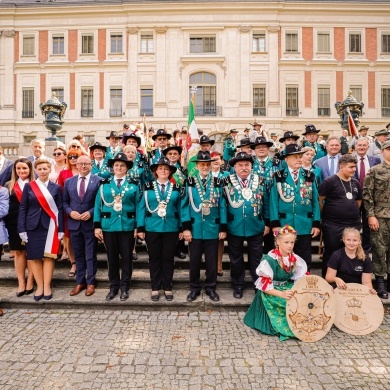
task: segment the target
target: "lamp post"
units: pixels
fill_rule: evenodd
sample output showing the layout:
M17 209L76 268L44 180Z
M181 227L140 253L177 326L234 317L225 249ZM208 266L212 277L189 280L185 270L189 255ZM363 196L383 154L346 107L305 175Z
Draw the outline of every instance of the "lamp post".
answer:
M348 122L348 115L349 111L357 129L359 126L360 122L359 118L362 114L362 110L364 106L364 102L358 102L354 96L353 96L351 91L348 91L348 95L346 99L342 102L336 102L335 107L340 118L339 122L343 130L344 129L349 129Z
M64 122L62 119L68 105L64 102L61 103L57 98L54 91L51 98L45 103L40 104L41 113L45 116L45 120L43 122L46 128L51 131L51 136L48 138L46 138L46 141L57 141L56 132L60 130Z

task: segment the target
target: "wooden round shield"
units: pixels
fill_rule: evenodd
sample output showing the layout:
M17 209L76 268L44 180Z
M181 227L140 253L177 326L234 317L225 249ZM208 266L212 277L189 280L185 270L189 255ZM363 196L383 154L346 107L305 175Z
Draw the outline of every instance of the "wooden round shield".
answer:
M293 297L287 301L286 309L287 321L292 331L297 338L305 342L314 342L319 340L325 336L331 328L334 322L335 314L335 302L333 288L321 277L314 275L308 275L298 280L294 285L292 289L293 293Z
M347 283L347 289L343 290L336 287L335 291L336 309L335 324L339 329L349 334L356 335L365 335L375 331L382 323L384 316L384 308L380 298L376 295L370 293L368 287L357 283Z

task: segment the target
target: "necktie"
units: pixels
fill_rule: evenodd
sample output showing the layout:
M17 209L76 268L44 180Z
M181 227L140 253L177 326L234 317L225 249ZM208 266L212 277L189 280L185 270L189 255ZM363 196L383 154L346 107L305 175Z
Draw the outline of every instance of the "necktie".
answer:
M247 186L247 179L243 179L242 181L241 179L241 184L243 188L246 188Z
M81 177L81 181L79 191L79 196L82 201L85 195L85 177Z
M335 156L331 156L330 159L331 159L330 166L330 171L331 175L335 174Z
M298 170L294 170L296 171L292 171L292 175L295 185L298 183Z
M365 170L364 157L361 157L360 160L359 177L359 179L361 187L363 187L365 175Z
M165 193L165 187L166 185L165 184L161 184L161 193L163 197Z
M117 188L120 189L121 187L121 183L122 179L117 179Z
M97 169L100 170L100 162L97 162Z

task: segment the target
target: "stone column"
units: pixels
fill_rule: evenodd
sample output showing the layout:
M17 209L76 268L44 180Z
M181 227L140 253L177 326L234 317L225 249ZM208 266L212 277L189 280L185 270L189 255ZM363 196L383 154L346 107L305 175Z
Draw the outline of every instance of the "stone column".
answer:
M0 57L0 66L2 66L4 70L4 73L0 75L1 79L0 85L2 85L1 92L1 100L3 109L14 109L14 74L13 70L14 64L14 58L15 30L3 30L0 39L3 50L0 51L7 54Z
M126 117L139 117L139 102L138 95L139 97L138 84L138 76L137 61L139 49L138 42L138 38L139 26L127 27L128 39L128 49L127 47L128 55L127 90L126 99ZM129 113L127 110L131 110Z
M268 75L267 92L269 97L267 113L267 117L281 117L281 112L279 82L279 71L278 40L278 33L280 29L280 26L277 25L273 26L268 26L268 33L269 37L268 42L269 67L268 71Z
M156 115L161 116L166 116L166 110L161 111L160 108L167 108L166 99L166 91L171 88L167 84L168 78L166 77L167 73L167 65L166 61L167 55L167 47L166 38L167 26L161 26L159 27L155 27L156 37L156 78L155 82L156 88L154 95L155 101L154 107L155 106L157 110Z
M240 56L240 69L238 73L240 74L240 101L239 103L240 107L246 107L251 106L251 96L252 92L250 74L250 60L251 52L250 54L251 44L251 31L252 29L250 25L239 25L240 37L240 46L239 50ZM248 116L252 116L249 111L247 114Z

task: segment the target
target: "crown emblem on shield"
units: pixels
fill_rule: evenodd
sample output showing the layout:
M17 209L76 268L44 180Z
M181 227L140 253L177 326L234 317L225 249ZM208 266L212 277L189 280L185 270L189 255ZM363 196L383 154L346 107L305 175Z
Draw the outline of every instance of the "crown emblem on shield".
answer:
M307 283L309 288L313 288L317 286L318 280L316 276L307 276L306 279Z
M362 306L362 302L354 297L352 299L346 302L347 306L350 308L360 308Z

